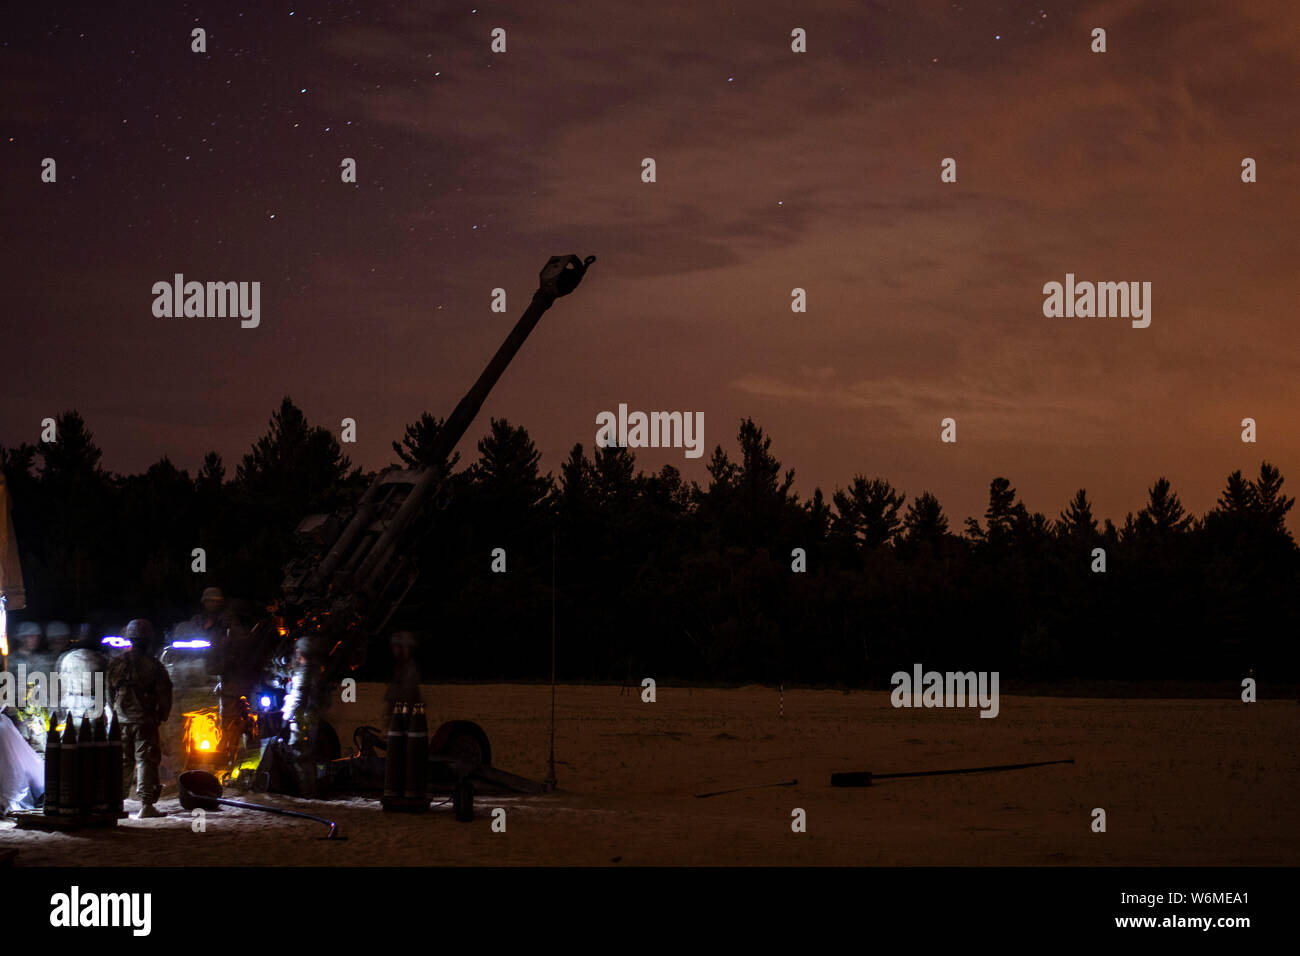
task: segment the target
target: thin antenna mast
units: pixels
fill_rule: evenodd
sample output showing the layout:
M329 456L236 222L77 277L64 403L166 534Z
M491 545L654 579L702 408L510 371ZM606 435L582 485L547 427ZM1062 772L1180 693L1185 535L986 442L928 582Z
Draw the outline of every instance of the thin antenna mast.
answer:
M556 671L555 667L556 657L556 540L554 527L552 527L552 608L551 685L551 710L550 751L548 761L548 772L544 783L546 791L552 791L556 790L555 755L554 745L555 735Z

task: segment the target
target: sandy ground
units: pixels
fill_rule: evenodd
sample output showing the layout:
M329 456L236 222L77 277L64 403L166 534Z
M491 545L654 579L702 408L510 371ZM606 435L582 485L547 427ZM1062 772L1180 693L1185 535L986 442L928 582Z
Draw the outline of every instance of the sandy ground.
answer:
M1300 861L1300 707L1294 702L1085 699L1002 696L1000 716L982 720L975 709L893 709L886 692L786 691L782 720L775 688L681 689L660 686L655 703L643 703L638 692L602 687L560 687L556 745L559 791L541 796L479 796L474 824L456 823L450 803L420 816L386 814L371 800L303 801L265 794L229 795L335 818L347 841L325 841L321 824L239 809L207 815L206 832L196 832L169 785L160 806L172 815L151 821L125 820L114 830L58 834L18 831L11 821L0 822L0 847L19 848L18 865L726 865L1293 865ZM491 739L496 767L541 780L546 772L550 688L510 685L424 687L432 727L449 718L477 719ZM831 788L830 773L843 770L910 771L1067 758L1077 763L1011 772L882 781L866 789ZM354 726L381 723L382 685L360 685L359 703L338 705L331 717L347 747ZM695 793L793 779L799 783L699 799ZM492 832L489 816L495 806L506 810L506 833ZM1095 806L1107 810L1106 833L1090 830ZM806 810L807 832L791 832L793 809Z

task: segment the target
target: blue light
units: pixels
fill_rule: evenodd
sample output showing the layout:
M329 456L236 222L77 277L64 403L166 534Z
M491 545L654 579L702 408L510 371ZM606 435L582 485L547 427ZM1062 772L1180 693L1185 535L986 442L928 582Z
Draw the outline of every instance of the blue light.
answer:
M269 709L271 705L271 699L269 696L263 695L260 700L261 706L265 709Z
M196 648L211 647L210 641L198 639L193 640L179 641L173 641L172 647L179 648Z

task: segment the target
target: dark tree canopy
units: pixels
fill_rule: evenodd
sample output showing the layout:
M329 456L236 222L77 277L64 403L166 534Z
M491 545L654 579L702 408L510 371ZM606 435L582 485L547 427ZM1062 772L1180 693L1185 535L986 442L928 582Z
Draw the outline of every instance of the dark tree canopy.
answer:
M623 681L652 672L662 679L830 683L883 686L894 669L997 669L1010 677L1237 680L1250 669L1275 681L1295 672L1295 631L1300 624L1300 552L1285 522L1295 504L1277 467L1264 461L1254 479L1234 470L1212 510L1199 518L1187 512L1166 476L1153 482L1144 508L1117 524L1099 517L1082 487L1052 519L1027 507L1005 475L990 481L987 508L957 535L937 496L927 491L910 500L885 478L857 474L827 500L820 489L801 502L771 436L749 418L740 422L734 445L715 447L703 484L689 481L671 464L643 472L630 448L573 446L553 479L527 430L497 417L480 432L467 466L455 455L411 545L421 575L392 624L421 632L426 678L533 679L548 675L550 620L556 617L561 678ZM34 618L155 617L163 627L192 613L202 587L213 583L256 604L275 600L299 520L313 512L332 512L345 521L371 477L353 469L335 437L286 398L230 476L219 454L208 453L193 477L165 456L137 475L109 474L87 423L73 410L56 418L59 441L0 448L25 572L30 614ZM425 413L392 446L405 467L427 466L443 421ZM208 574L193 574L189 556L197 545L207 552Z
M333 434L325 427L309 425L303 412L286 396L270 420L268 430L243 457L236 470L235 481L249 496L277 502L325 502L338 498L338 491L343 488L350 465Z

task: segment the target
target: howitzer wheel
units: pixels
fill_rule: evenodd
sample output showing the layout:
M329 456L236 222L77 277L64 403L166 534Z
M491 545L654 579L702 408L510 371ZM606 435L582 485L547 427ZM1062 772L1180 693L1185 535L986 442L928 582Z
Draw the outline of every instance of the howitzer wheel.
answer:
M458 720L445 723L437 729L430 741L429 753L454 758L470 771L491 767L491 748L486 734L481 727L472 721Z

